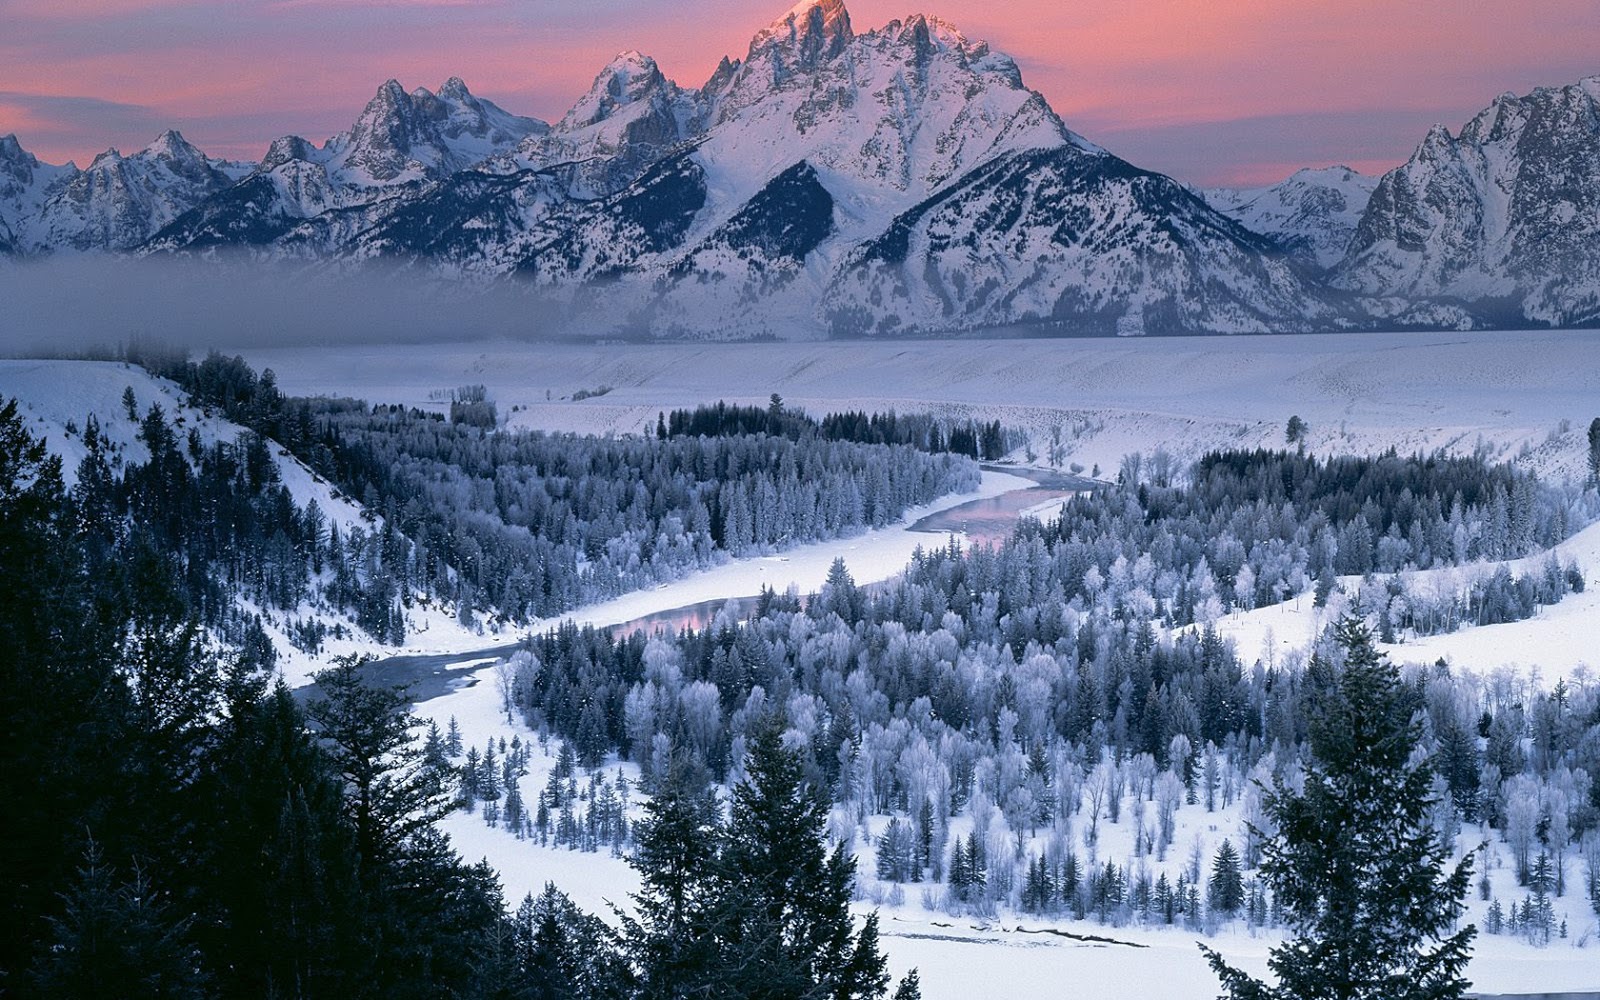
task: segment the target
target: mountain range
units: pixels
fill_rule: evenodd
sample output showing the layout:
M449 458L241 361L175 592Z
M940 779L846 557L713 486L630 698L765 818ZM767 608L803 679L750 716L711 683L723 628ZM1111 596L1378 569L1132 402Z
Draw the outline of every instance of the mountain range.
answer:
M1302 171L1266 190L1200 190L1135 166L1070 130L1009 58L936 17L917 15L858 33L842 0L805 0L754 35L743 58L726 58L699 88L680 87L640 52L619 54L557 123L516 116L475 95L456 77L432 91L385 82L350 129L318 145L296 135L277 139L255 165L210 158L170 130L137 154L101 153L87 169L43 164L10 136L0 139L0 253L16 258L89 253L248 257L343 266L376 259L460 279L526 281L549 301L547 324L578 324L593 334L733 338L950 334L1005 326L1068 334L1293 332L1337 329L1600 325L1600 77L1500 98L1455 134L1436 126L1404 165L1377 179L1340 167Z

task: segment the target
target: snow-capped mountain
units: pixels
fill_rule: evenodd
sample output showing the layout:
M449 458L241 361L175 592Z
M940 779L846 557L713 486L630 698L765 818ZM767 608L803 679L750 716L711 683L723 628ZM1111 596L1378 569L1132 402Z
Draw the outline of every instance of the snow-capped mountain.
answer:
M47 195L34 213L21 217L13 226L19 248L25 252L95 251L100 250L125 251L137 248L168 222L206 199L231 187L249 168L236 163L208 157L170 129L145 148L127 157L112 148L97 156L87 169L56 168L56 178L46 186Z
M1527 96L1502 95L1454 135L1435 125L1405 164L1382 177L1355 232L1349 254L1337 268L1334 281L1344 287L1387 300L1374 306L1386 309L1433 297L1466 301L1492 321L1582 325L1600 323L1600 75L1569 86L1537 89Z
M1170 178L1144 171L1102 151L1062 147L1011 154L991 161L896 219L884 235L857 248L829 294L830 324L837 333L901 332L945 327L1048 323L1076 333L1258 332L1331 327L1342 322L1338 310L1296 266L1280 257L1266 239L1242 228Z
M550 126L536 119L519 117L471 94L464 81L452 76L434 93L422 87L408 93L395 79L385 82L351 128L318 147L297 135L275 139L262 161L237 185L211 199L155 235L146 249L162 251L279 244L300 254L334 253L344 237L369 227L404 194L415 195L422 187L506 152L527 137L546 133Z
M708 337L860 335L954 332L995 325L1038 324L1079 332L1228 332L1597 320L1596 81L1499 101L1454 138L1436 129L1408 165L1378 182L1342 167L1302 171L1270 189L1196 192L1163 175L1141 170L1071 131L1008 58L938 18L919 14L858 33L843 0L805 0L754 34L742 58L726 58L698 89L677 85L644 53L619 54L556 124L510 115L451 78L436 92L384 83L351 128L318 146L294 135L278 139L253 169L212 162L173 134L135 157L101 156L88 171L53 174L0 143L0 166L27 180L0 186L0 250L102 249L143 253L204 253L235 246L267 258L401 261L448 275L530 280L555 307L568 302L584 331Z
M699 134L703 110L697 92L685 90L663 76L654 59L632 50L618 55L596 77L589 91L550 129L527 137L512 153L488 165L490 170L545 169L559 174L572 194L582 197L600 197L618 191L679 144Z
M44 204L78 172L75 165L56 166L44 163L23 148L15 135L0 136L0 253L16 253L22 251L21 236L26 225L37 215Z
M996 323L1059 321L1097 330L1196 329L1232 331L1332 323L1338 316L1291 265L1260 259L1270 247L1165 178L1140 172L1069 131L1041 96L1025 87L1015 63L940 20L919 15L858 35L841 0L811 0L755 34L743 60L724 60L708 83L693 93L671 85L648 58L628 53L600 75L590 93L550 133L518 148L519 174L470 172L444 182L360 237L358 254L439 258L468 270L516 272L577 303L584 289L605 282L604 317L585 311L586 325L680 335L720 336L961 330ZM978 201L1026 208L974 240L903 238L902 230L942 223L939 211L976 213ZM535 155L599 128L611 128L590 157ZM617 167L605 180L630 182L597 198L608 183L573 183L573 161ZM1193 307L1172 308L1173 299L1203 288ZM899 256L880 252L890 243L907 249Z
M1280 183L1267 187L1250 189L1215 188L1200 192L1207 202L1252 231L1273 238L1283 249L1325 269L1337 264L1344 256L1378 180L1343 166L1302 169Z
M330 140L310 158L324 165L335 184L370 187L440 179L505 151L529 135L546 133L550 126L539 120L511 115L490 102L473 96L460 78L451 77L435 94L422 87L408 93L392 78L381 87L350 130Z

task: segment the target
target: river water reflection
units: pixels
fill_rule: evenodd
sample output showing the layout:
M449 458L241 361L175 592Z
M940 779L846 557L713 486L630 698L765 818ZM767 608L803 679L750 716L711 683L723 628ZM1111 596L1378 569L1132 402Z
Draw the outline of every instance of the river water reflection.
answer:
M1033 479L1039 485L969 502L926 516L910 526L910 530L939 537L929 545L941 544L951 534L964 534L968 545L999 545L1009 538L1020 518L1041 508L1046 516L1052 516L1060 501L1100 485L1093 481L1076 476L1044 470L1023 470L985 466L985 468ZM687 628L703 631L726 607L735 621L744 621L753 614L759 598L754 595L706 601L654 613L608 627L613 635L622 636L641 631L651 635L664 631L673 635ZM878 582L864 587L869 593L888 585Z

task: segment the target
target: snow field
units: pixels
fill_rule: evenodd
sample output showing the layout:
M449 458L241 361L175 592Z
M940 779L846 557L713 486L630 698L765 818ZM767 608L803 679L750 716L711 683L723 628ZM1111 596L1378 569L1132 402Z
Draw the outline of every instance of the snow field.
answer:
M545 344L503 341L409 346L245 349L252 364L274 368L286 393L360 396L371 401L439 408L430 392L482 382L509 426L602 433L637 433L661 411L717 401L764 403L772 391L816 414L845 409L932 411L959 417L978 415L1028 429L1041 463L1058 431L1065 453L1061 460L1114 476L1124 454L1164 447L1181 461L1218 447L1282 447L1287 417L1296 413L1311 425L1306 447L1318 454L1445 449L1469 453L1482 442L1496 458L1513 458L1553 479L1583 475L1587 423L1600 412L1600 334L1589 330L1455 334L1372 334L1186 338L978 340L712 344ZM604 387L608 394L573 402L573 393Z
M1453 632L1429 636L1402 636L1398 643L1381 647L1398 663L1431 664L1442 658L1453 667L1486 675L1506 666L1518 672L1536 671L1543 684L1553 684L1560 678L1585 683L1600 664L1600 526L1597 522L1544 553L1502 562L1476 562L1465 566L1399 573L1411 592L1456 592L1505 565L1515 576L1540 570L1552 553L1564 568L1570 559L1578 565L1587 583L1583 593L1569 594L1557 604L1542 607L1534 617L1518 622L1482 626L1466 625ZM1259 659L1270 665L1287 652L1305 649L1348 605L1363 581L1358 577L1342 577L1326 608L1316 608L1309 593L1263 608L1226 615L1215 623L1219 634L1234 642L1242 660Z

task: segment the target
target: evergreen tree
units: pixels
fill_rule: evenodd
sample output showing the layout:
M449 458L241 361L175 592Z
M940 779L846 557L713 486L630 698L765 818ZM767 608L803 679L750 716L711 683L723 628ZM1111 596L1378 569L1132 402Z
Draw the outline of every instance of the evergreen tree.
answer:
M385 866L399 858L411 837L430 827L449 810L448 802L437 776L424 767L414 736L416 721L408 712L405 698L398 689L369 686L361 676L359 657L338 657L335 666L317 673L314 678L322 695L307 706L310 718L318 724L331 761L346 783L346 812L355 831L357 849L366 876L376 876Z
M1214 858L1208 889L1208 904L1213 912L1220 916L1232 917L1244 906L1245 898L1240 857L1228 839L1224 839Z
M848 909L854 881L854 861L841 844L828 851L824 831L828 808L819 791L805 780L799 754L786 748L777 724L768 724L756 735L745 765L747 780L734 788L726 842L720 859L716 919L720 947L715 974L726 996L793 1000L820 995L845 1000L882 998L890 980L877 944L877 916L869 916L858 932Z
M1588 429L1588 463L1592 481L1600 484L1600 417L1595 417Z
M141 874L130 884L118 886L95 844L90 843L76 881L64 896L65 912L51 921L53 932L35 969L32 984L39 996L69 1000L97 1000L108 996L134 1000L195 1000L207 996L198 951L187 938L188 921L178 920Z
M1266 793L1264 807L1279 831L1263 844L1262 875L1273 887L1293 930L1292 940L1272 950L1269 966L1279 982L1271 987L1231 966L1216 952L1201 946L1229 996L1237 1000L1457 1000L1469 985L1462 977L1476 930L1472 925L1452 932L1470 884L1471 857L1450 868L1449 851L1430 826L1433 772L1428 762L1414 759L1422 729L1412 718L1413 704L1394 667L1374 648L1371 632L1359 618L1347 617L1334 626L1334 640L1344 657L1341 669L1318 658L1311 667L1314 677L1331 674L1313 707L1304 790L1297 794L1280 781Z
M723 830L716 801L696 778L682 757L675 754L658 780L657 792L644 804L644 815L634 826L636 848L628 863L640 874L641 889L633 896L638 916L626 925L629 949L640 973L642 997L673 998L695 995L712 987L716 954L713 911L717 892L715 868Z
M893 996L893 1000L922 1000L920 989L920 980L917 968L912 968L902 979L898 985Z

